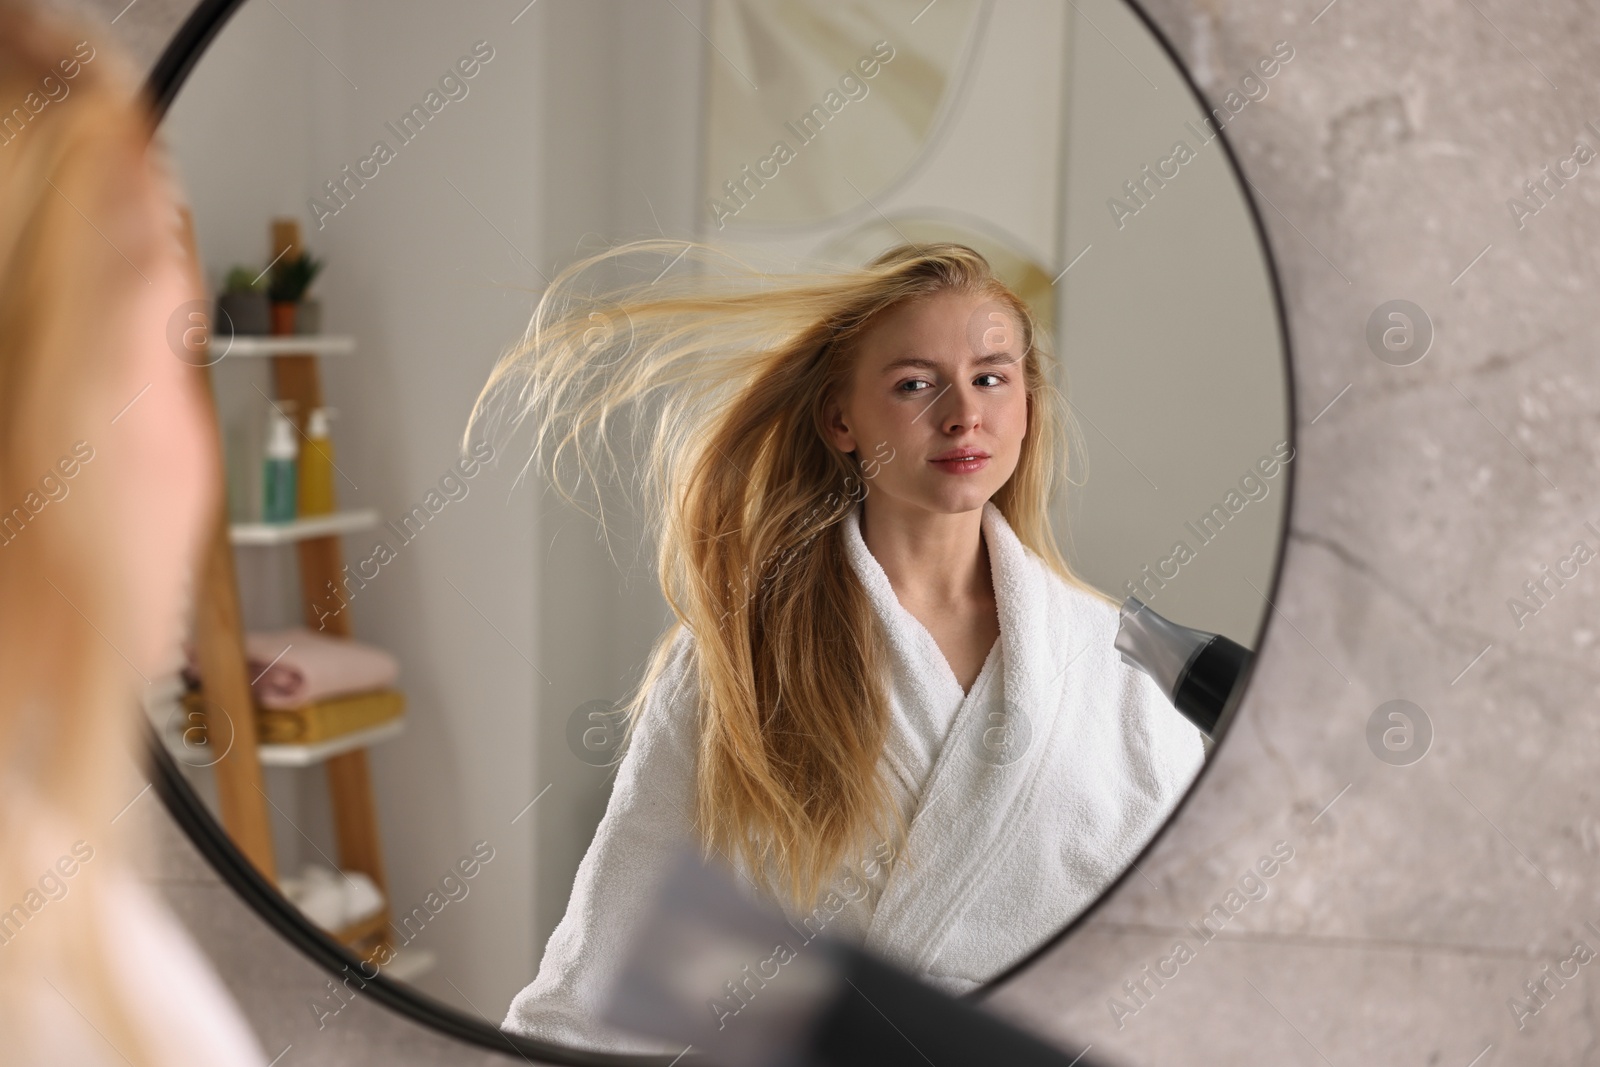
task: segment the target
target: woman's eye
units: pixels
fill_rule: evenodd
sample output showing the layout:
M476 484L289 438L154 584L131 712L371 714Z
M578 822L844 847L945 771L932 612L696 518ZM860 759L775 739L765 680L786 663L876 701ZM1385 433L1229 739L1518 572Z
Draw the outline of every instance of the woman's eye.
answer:
M917 378L901 382L898 387L899 391L909 394L926 390L916 388L907 388L914 386L928 386L930 389L932 384ZM1003 384L1005 380L1004 376L993 372L979 375L978 379L988 378L995 379L994 385Z

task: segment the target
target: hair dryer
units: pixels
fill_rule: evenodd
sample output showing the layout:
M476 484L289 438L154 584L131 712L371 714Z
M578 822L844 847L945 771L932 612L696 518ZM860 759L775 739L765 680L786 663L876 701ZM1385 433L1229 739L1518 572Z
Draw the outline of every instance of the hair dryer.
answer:
M1125 663L1140 669L1155 680L1175 707L1209 738L1214 738L1215 727L1228 700L1254 653L1222 635L1194 629L1167 620L1132 595L1121 606L1119 631L1114 643Z
M703 865L695 849L686 846L659 888L651 907L629 936L627 956L613 983L604 1021L632 1032L681 1043L723 1067L866 1067L936 1062L943 1067L1091 1067L1092 1060L1072 1057L974 1005L942 993L860 949L786 921L780 912L744 893L725 869Z

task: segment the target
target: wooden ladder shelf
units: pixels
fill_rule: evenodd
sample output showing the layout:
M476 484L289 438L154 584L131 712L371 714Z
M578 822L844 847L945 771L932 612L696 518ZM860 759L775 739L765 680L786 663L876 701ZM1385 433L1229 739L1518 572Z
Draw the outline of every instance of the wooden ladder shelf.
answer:
M207 742L226 754L213 765L222 822L237 845L269 881L278 882L272 833L255 726L255 710L245 656L244 630L227 505L228 494L224 485L201 575L196 608L195 657L205 703ZM358 747L324 759L341 868L366 874L384 896L383 912L331 933L364 959L392 947L389 899L366 749ZM342 573L340 533L332 532L296 540L303 615L306 627L340 637L351 637L351 616L347 610L331 614L315 609L329 587L338 588ZM303 439L308 414L323 403L317 355L290 351L270 356L277 401L294 404L289 413ZM297 257L302 249L297 222L281 218L272 222L273 256ZM184 235L198 265L192 218L184 209ZM215 412L215 394L209 387L205 393Z

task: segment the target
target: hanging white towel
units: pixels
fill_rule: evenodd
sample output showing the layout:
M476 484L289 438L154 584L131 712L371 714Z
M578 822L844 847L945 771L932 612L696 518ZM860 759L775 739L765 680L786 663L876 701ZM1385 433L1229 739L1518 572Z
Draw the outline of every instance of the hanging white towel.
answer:
M986 503L981 520L1002 630L970 691L965 693L928 630L899 604L886 575L861 538L859 505L841 524L847 556L889 637L891 725L882 758L892 796L910 827L907 840L879 842L856 862L844 865L813 912L789 916L799 945L822 932L860 944L952 994L978 987L1036 947L1094 900L1133 860L1185 791L1203 762L1202 737L1144 673L1124 664L1114 648L1118 609L1062 581L1020 542L995 505ZM690 633L675 640L668 668L649 696L602 821L578 871L566 914L549 939L536 979L514 998L503 1025L509 1030L582 1048L645 1052L681 1051L605 1028L597 1021L629 932L677 843L691 837L698 702Z

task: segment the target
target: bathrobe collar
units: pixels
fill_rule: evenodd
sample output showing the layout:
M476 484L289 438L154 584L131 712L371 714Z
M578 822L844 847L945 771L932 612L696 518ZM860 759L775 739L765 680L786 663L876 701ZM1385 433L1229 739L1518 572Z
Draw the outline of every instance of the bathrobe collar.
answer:
M1061 701L1063 672L1070 659L1061 611L1051 611L1053 585L1061 581L1019 540L993 501L984 503L981 526L988 551L1000 625L1000 694L986 690L995 684L991 662L963 701L960 686L925 627L900 605L885 572L867 548L860 531L860 503L843 524L846 553L888 633L903 702L922 700L947 709L952 700L960 702L918 799L903 854L925 877L915 877L898 856L867 933L866 948L880 950L892 945L901 961L919 967L934 958L990 867L1025 826ZM909 724L899 720L892 725L885 758L905 760L912 758L900 740ZM943 671L929 670L929 647L935 664L944 663Z

